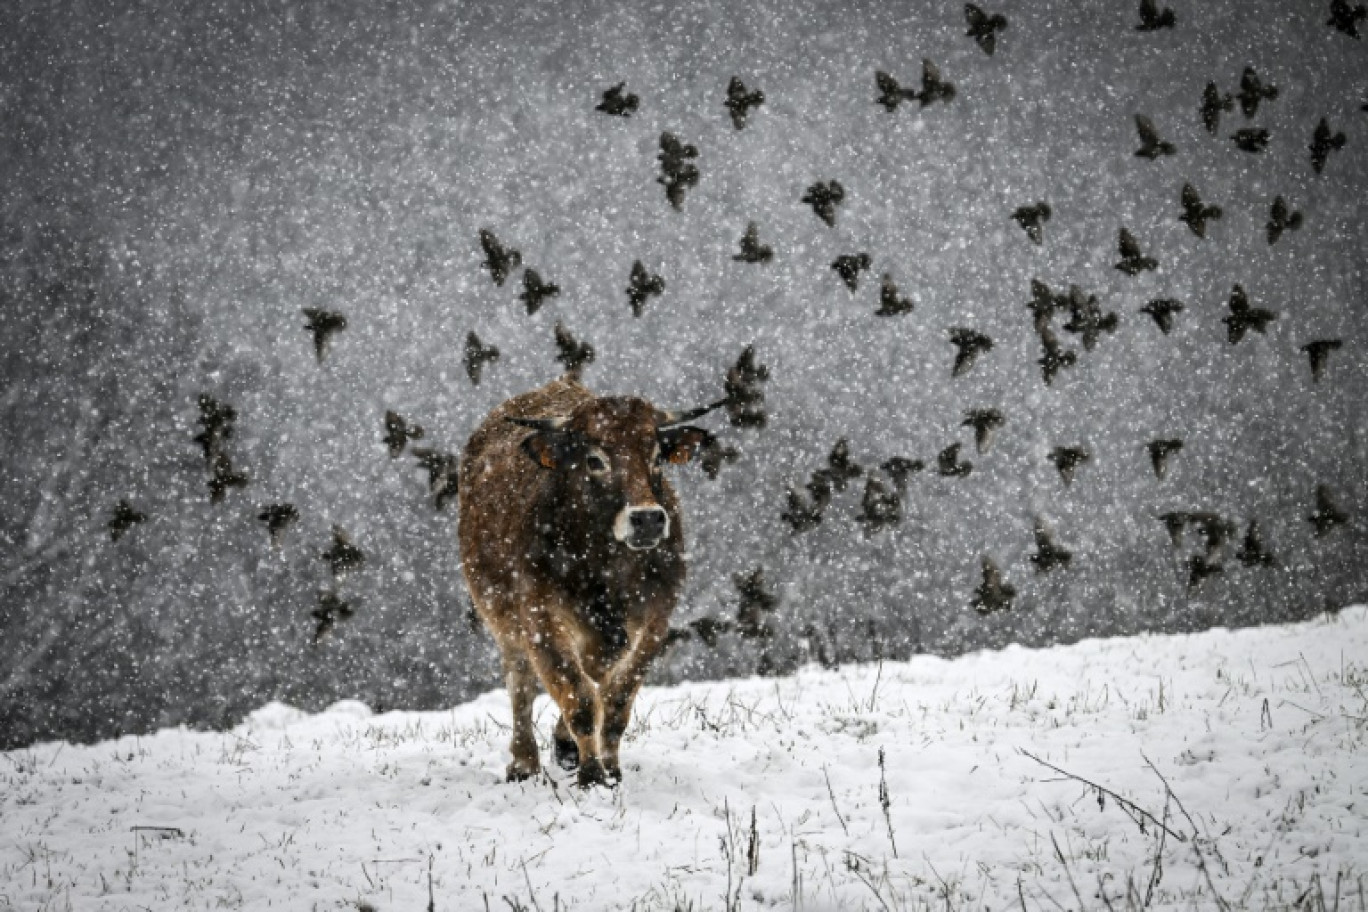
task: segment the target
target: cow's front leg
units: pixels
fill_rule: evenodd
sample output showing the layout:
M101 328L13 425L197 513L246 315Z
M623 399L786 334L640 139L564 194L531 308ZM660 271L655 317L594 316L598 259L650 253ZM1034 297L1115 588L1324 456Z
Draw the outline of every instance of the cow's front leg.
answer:
M611 781L620 781L619 745L630 721L632 708L650 664L662 649L668 630L668 615L664 614L647 621L639 635L632 638L633 646L619 660L606 678L601 689L601 699L603 707L602 756L606 774Z
M533 728L532 709L537 690L537 681L526 654L516 648L503 648L503 661L506 684L512 705L513 731L510 748L513 758L506 770L506 779L511 782L524 780L537 774L541 769L538 751Z
M600 750L600 703L596 686L579 665L571 636L549 611L533 611L529 626L528 649L538 676L560 710L563 724L573 738L579 761L577 779L579 785L586 788L606 781Z

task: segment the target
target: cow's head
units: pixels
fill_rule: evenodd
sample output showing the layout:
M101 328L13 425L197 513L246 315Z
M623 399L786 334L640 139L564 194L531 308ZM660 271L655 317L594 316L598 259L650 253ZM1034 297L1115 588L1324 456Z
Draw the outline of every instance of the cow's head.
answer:
M513 422L534 430L522 441L522 451L544 469L557 473L559 509L574 511L589 535L601 530L634 551L654 549L670 536L672 497L661 471L665 464L686 464L712 435L706 430L685 424L713 407L709 406L683 413L659 410L640 398L604 397L586 403L567 415L545 418L509 418Z

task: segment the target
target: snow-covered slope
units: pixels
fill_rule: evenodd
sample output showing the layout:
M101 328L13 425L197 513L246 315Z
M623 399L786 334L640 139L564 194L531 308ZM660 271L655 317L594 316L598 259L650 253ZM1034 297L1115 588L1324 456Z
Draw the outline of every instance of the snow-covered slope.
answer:
M229 733L166 732L81 747L52 742L4 754L0 767L0 907L20 909L275 908L302 909L823 909L1286 908L1363 909L1368 880L1368 609L1360 607L1294 626L1104 640L1042 650L1020 648L792 676L646 689L624 749L626 780L618 790L581 792L557 770L548 782L503 783L508 708L501 690L445 712L372 714L361 704L345 703L313 716L273 703ZM547 707L538 721L544 739L555 716Z

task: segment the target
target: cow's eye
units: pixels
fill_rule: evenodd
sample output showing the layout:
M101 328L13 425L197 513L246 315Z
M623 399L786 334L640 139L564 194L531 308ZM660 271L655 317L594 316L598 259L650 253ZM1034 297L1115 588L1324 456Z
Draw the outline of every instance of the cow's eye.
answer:
M590 473L597 475L608 472L608 464L606 459L598 453L589 453L586 458L586 465Z

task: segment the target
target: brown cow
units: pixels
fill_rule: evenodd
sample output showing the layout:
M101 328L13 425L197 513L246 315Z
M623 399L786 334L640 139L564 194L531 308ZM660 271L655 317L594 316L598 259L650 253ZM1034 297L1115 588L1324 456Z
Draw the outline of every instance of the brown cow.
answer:
M686 463L710 437L706 430L681 425L713 406L682 414L658 410L642 398L596 397L571 373L538 389L511 399L494 409L470 438L460 466L460 548L463 570L475 607L499 645L513 712L512 761L506 770L509 781L526 779L542 769L531 723L538 679L562 712L553 735L556 760L566 769L578 768L577 782L583 787L620 780L619 745L647 667L662 648L685 574L678 501L660 469L664 463Z

